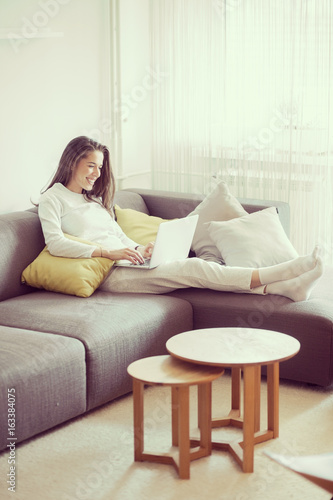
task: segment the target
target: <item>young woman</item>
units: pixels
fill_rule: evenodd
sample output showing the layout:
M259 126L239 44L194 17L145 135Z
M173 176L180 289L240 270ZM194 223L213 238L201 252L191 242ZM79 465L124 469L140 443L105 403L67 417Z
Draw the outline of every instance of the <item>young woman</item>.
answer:
M114 219L112 211L115 183L107 147L100 144L86 137L82 136L74 139L68 144L63 153L56 173L50 184L41 197L38 209L46 244L51 254L58 256L77 258L87 258L104 257L113 260L126 259L137 264L150 257L154 242L142 247L126 236ZM323 265L316 246L312 253L274 266L256 269L224 266L197 258L191 258L161 265L154 269L149 270L130 268L113 267L100 289L112 292L164 293L180 288L194 287L233 292L282 295L294 301L307 300L314 285L323 272ZM65 233L96 243L96 247L64 237Z

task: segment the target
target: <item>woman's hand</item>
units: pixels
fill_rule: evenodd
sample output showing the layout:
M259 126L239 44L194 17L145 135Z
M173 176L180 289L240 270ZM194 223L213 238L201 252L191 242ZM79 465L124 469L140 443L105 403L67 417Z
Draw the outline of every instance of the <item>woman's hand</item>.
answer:
M93 252L92 257L100 257L107 258L114 261L119 260L125 259L135 264L144 263L144 258L140 251L134 249L128 248L124 248L116 250L108 250L104 248L100 248Z
M150 259L153 251L154 246L154 242L149 242L147 245L143 246L139 246L137 249L145 259Z

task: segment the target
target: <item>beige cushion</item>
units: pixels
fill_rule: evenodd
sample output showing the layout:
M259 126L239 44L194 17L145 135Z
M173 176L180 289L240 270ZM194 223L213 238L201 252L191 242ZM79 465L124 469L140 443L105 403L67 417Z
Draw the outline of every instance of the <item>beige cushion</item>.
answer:
M252 267L264 267L280 263L295 258L298 254L289 240L281 224L275 207L272 207L225 222L212 222L205 224L212 240L216 245L223 259L228 266Z
M226 183L222 180L215 188L189 215L199 214L199 217L197 226L192 243L191 250L195 252L196 256L206 260L222 263L221 253L212 239L205 223L213 221L226 221L246 215L247 213L239 202L230 192Z

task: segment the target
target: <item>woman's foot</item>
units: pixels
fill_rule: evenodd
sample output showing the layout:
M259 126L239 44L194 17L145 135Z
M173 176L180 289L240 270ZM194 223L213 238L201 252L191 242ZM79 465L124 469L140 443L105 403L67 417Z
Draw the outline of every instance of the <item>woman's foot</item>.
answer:
M320 256L317 253L315 267L309 271L289 280L281 281L269 284L265 288L265 292L269 294L281 295L287 297L296 302L308 300L312 290L316 283L323 273L323 262Z
M279 264L265 268L260 268L258 271L261 284L266 284L283 281L289 280L297 277L314 269L315 268L320 251L320 247L316 246L312 252L312 253L307 255L298 257L292 260Z

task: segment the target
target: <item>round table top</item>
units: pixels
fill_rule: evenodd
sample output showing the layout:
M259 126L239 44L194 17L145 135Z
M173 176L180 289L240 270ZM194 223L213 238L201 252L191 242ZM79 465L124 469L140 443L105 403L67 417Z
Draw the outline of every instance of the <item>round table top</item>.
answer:
M201 383L206 383L214 380L223 374L224 370L220 367L213 367L196 365L191 363L185 362L168 355L163 355L139 359L129 365L127 371L132 377L143 382L156 385L193 385Z
M188 361L200 364L216 366L241 367L245 365L260 365L269 364L286 360L297 354L300 348L300 344L298 340L288 335L273 331L259 329L243 328L211 328L185 332L177 335L169 339L166 344L168 352L177 358Z

